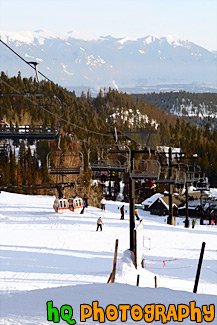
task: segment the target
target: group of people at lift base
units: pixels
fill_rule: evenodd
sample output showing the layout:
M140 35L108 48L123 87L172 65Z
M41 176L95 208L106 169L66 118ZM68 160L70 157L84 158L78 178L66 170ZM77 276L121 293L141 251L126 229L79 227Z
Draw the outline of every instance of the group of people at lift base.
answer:
M97 227L96 231L98 231L100 229L102 232L102 228L103 222L101 217L99 217L97 221ZM101 203L101 210L105 212L106 202L105 198L103 198L100 203ZM124 215L125 211L124 209L124 205L122 205L120 209L121 217L121 218L119 219L124 220ZM139 210L135 209L135 214L136 220L140 220L139 216L138 215L138 211ZM119 207L118 208L119 210Z
M88 207L88 198L86 194L84 194L83 199L83 200L77 196L77 193L75 196L68 199L57 199L55 200L53 205L55 212L59 213L63 213L65 211L69 210L73 212L80 212L80 214L84 214L84 209ZM101 230L102 232L102 228L103 222L101 217L99 217L97 221L97 227L96 231ZM105 212L106 202L105 198L104 197L101 201L101 210ZM125 211L124 209L124 205L122 205L120 209L121 215L121 220L124 220L124 215ZM136 220L140 220L137 209L135 209L135 214Z

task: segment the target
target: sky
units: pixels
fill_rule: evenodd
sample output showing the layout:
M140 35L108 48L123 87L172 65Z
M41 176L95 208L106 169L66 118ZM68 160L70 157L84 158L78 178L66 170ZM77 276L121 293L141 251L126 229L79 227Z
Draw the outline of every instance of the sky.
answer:
M127 37L134 38L143 37L151 34L162 35L174 35L183 40L188 40L193 42L210 50L217 50L217 0L122 0L36 0L0 0L0 30L11 32L42 30L65 34L69 31L76 31L91 38L95 38L99 36L111 35L115 37Z

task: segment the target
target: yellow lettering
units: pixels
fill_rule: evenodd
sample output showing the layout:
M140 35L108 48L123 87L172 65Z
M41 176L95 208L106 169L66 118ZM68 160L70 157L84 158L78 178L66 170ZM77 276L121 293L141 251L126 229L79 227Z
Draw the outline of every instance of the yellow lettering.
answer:
M167 322L165 314L166 308L164 305L160 304L156 305L155 306L155 321L159 321L160 320L160 316L162 317L162 321L161 321L163 324Z
M141 306L137 305L133 305L131 308L131 318L135 321L140 321L143 317L143 308L142 310Z
M212 322L215 316L215 305L213 304L211 305L209 305L209 309L208 311L208 307L207 305L203 305L202 308L204 315L205 313L204 317L204 320L207 322Z
M117 307L111 304L112 305L108 305L106 308L106 316L109 321L116 321L119 315L118 312Z
M155 304L151 304L153 305L145 305L144 310L144 318L145 322L150 323L154 320L154 316Z
M82 304L84 305L80 305L80 321L82 322L86 322L86 319L90 318L92 315L92 308L91 306L87 304Z
M178 307L178 322L183 322L183 318L184 319L188 317L190 313L189 306L188 306L184 304L179 304Z
M197 302L194 301L190 302L190 319L191 321L195 321L195 319L197 323L203 322L202 321L202 313L199 307L195 307L196 303Z
M99 321L100 323L105 322L105 315L104 311L102 307L98 307L98 301L94 301L92 302L93 316L93 321Z
M130 305L128 304L124 305L119 305L118 308L121 312L121 322L123 322L127 321L127 311L130 310Z
M178 319L175 305L174 304L170 304L168 307L167 316L167 322L171 320L172 317L173 319L173 321L177 321Z

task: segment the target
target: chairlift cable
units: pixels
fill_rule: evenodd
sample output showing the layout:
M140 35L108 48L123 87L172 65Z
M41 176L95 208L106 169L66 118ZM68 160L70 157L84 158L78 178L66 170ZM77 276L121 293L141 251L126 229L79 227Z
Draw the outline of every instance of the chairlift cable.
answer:
M15 51L8 45L0 39L0 42L4 45L10 50L17 56L27 64L33 69L35 70L35 66L34 66L29 62L27 61ZM52 81L42 73L41 72L37 70L38 74L39 74L52 83L55 83Z
M54 84L55 83L43 74L40 71L36 70L35 65L33 65L29 62L27 61L20 55L15 51L8 45L3 41L0 38L0 42L4 45L16 55L27 64L33 69L36 71L36 75L39 74L45 78L45 79ZM108 137L110 135L104 134L103 134L93 131L83 128L77 125L67 121L61 118L60 118L62 121L76 127L81 129L87 132L90 132L99 135L103 136L107 136ZM51 112L47 111L48 113L52 114ZM44 107L41 107L45 110L47 110L43 108ZM8 86L10 87L9 84ZM3 83L3 80L2 81Z
M87 132L102 136L110 137L111 135L101 133L97 132L87 129L84 128L73 123L66 120L61 117L59 119L64 122L75 127ZM20 92L18 91L3 80L1 79L3 78L0 78L1 82L2 82L14 91L18 93L16 94L20 94ZM35 105L38 106L40 108L41 108L45 111L51 115L56 116L56 115L57 114L53 113L42 106L40 105ZM33 102L30 98L26 97L27 100L33 104L34 104L34 100ZM80 140L83 141L85 140Z

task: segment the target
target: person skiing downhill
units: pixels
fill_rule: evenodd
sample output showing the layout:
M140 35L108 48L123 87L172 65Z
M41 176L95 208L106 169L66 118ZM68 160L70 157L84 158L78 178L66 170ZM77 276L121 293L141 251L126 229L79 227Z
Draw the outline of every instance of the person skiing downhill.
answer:
M97 227L96 231L98 231L99 227L102 232L102 228L103 222L100 216L97 221Z

